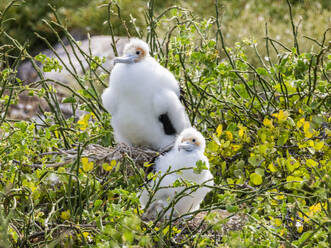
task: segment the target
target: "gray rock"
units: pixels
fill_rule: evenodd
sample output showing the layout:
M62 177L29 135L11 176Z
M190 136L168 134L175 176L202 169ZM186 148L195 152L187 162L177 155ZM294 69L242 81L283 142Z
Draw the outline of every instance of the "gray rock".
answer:
M97 56L101 58L105 58L105 62L102 65L103 69L99 67L96 73L104 73L108 74L112 67L112 59L114 58L114 54L112 46L112 40L111 36L94 36L89 39L91 40L86 39L78 42L80 47L78 49L74 44L74 50L70 45L66 45L65 48L59 43L54 46L55 53L49 49L40 52L51 58L56 58L63 67L61 71L42 72L44 78L50 80L46 82L53 85L57 91L57 97L60 102L66 97L72 95L69 91L53 82L57 81L67 85L74 89L79 89L80 87L77 82L77 79L73 76L83 77L85 72L89 70L90 64L90 60L89 56L93 58L93 57ZM25 120L38 119L37 115L42 113L44 111L49 111L49 107L45 100L35 96L28 96L27 92L22 92L19 97L18 104L10 106L8 117L14 119ZM24 85L36 82L40 79L37 72L33 67L31 61L25 61L18 69L17 77L22 80ZM116 48L120 55L123 53L124 45L128 42L128 38L122 37L116 37ZM71 104L60 103L60 109L67 118L72 115ZM76 116L77 117L85 112L82 111L77 111ZM42 65L37 61L35 61L40 68L42 69ZM101 90L100 84L98 88ZM87 57L84 53L88 55Z
M51 58L56 58L63 67L62 71L58 71L44 72L44 77L50 79L62 82L63 83L69 84L76 80L71 73L77 72L78 75L83 75L83 71L89 69L89 59L80 52L80 48L85 54L91 55L91 57L97 56L101 58L105 57L106 61L102 66L107 70L111 70L112 66L111 61L114 57L113 47L111 46L112 40L111 36L91 36L90 41L87 39L77 42L81 44L78 48L74 46L74 51L70 45L66 45L64 49L60 44L56 44L54 47L56 55L49 49L40 52ZM25 61L18 69L17 77L21 79L25 84L34 82L40 79L37 74L30 61ZM116 37L116 47L119 53L122 54L124 46L128 41L128 38L122 37ZM35 61L39 65L41 69L42 67L39 62Z

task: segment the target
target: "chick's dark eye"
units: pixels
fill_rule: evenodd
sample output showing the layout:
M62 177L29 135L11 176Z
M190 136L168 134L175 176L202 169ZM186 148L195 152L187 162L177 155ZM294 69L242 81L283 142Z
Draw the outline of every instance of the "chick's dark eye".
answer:
M196 142L196 139L192 139L192 142Z
M136 54L139 55L140 53L140 51L136 51Z

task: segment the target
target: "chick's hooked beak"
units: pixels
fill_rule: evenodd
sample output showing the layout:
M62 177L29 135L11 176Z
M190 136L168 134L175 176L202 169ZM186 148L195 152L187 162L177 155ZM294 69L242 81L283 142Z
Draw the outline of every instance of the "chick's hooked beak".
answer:
M181 149L182 149L188 152L190 152L194 150L195 148L196 150L196 145L190 142L185 142L181 143L178 147L179 152Z
M135 63L135 60L138 59L139 56L137 55L124 55L126 56L119 57L115 57L113 60L113 62L114 64L119 63L123 63L130 64Z

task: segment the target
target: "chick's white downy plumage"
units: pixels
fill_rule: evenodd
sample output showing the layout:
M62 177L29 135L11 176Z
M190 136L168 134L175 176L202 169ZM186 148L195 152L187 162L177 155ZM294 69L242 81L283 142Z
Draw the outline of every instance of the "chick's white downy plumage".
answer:
M184 196L174 206L173 214L177 216L200 209L200 204L211 188L205 186L213 186L214 184L212 175L209 169L209 163L207 158L204 154L205 146L205 140L201 133L199 133L195 128L187 128L179 135L172 150L163 156L160 156L155 163L155 171L161 175L149 184L153 192L156 188L156 192L150 201L151 196L145 188L140 197L140 202L145 211L147 218L155 218L163 209L167 208L172 201L179 197L183 196L182 192L184 191ZM185 188L184 186L176 187L170 187L178 180L186 180L201 186L190 188ZM173 208L169 208L165 214L165 217L169 217ZM168 172L180 170L182 171L179 173L170 173ZM145 208L149 201L151 202L146 210ZM197 168L199 164L202 165L202 169ZM167 172L168 174L162 178L162 175L166 174ZM159 184L158 189L155 187Z
M117 142L138 146L147 146L159 150L171 144L175 141L176 134L179 134L183 129L191 126L184 108L179 99L180 91L178 83L172 73L162 66L153 58L149 54L149 47L144 41L134 38L124 47L124 56L116 58L114 60L115 65L111 73L109 81L109 86L102 95L103 105L112 116L111 123L114 130L114 135Z

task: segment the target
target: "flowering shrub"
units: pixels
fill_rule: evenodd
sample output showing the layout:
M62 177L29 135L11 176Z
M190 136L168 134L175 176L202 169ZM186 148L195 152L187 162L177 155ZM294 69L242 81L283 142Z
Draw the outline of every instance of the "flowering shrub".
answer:
M219 246L262 247L329 247L331 242L330 235L331 214L330 109L330 63L329 45L323 35L314 39L317 51L301 51L297 39L297 30L293 22L293 47L288 47L266 35L266 56L262 57L257 43L252 39L246 39L231 46L227 46L219 18L219 7L215 6L216 16L207 20L197 20L189 11L174 7L156 17L150 4L145 24L149 27L147 38L154 56L175 74L183 88L185 103L191 121L207 138L207 154L215 180L215 185L201 206L201 211L207 211L204 221L211 226L202 232L202 225L190 232L174 221L144 221L138 195L144 178L153 178L153 174L147 174L128 157L123 161L115 161L99 164L82 154L88 145L96 143L105 146L114 145L109 115L100 104L100 93L95 89L94 84L105 83L105 78L94 75L102 59L93 57L90 68L83 77L76 77L82 89L71 92L63 101L72 104L72 108L86 111L77 121L73 116L66 119L59 110L55 87L47 83L40 70L41 80L30 85L25 85L15 78L15 69L23 57L46 64L46 71L62 69L57 59L39 55L33 57L4 29L2 12L0 14L1 34L9 38L10 42L0 48L0 65L4 68L0 73L0 190L0 247L74 246L116 247L129 246L154 247L215 247ZM37 95L46 101L52 111L45 112L41 122L12 120L6 117L10 107L17 103L20 92ZM211 210L225 210L231 215L244 216L245 222L241 228L224 231L224 227L229 219L220 216ZM254 51L258 65L248 63L247 51ZM169 27L162 38L157 28L165 23ZM18 55L9 62L6 52L13 49ZM134 175L125 173L127 167L136 169ZM71 157L71 150L77 151L75 156ZM57 23L68 36L64 27Z

